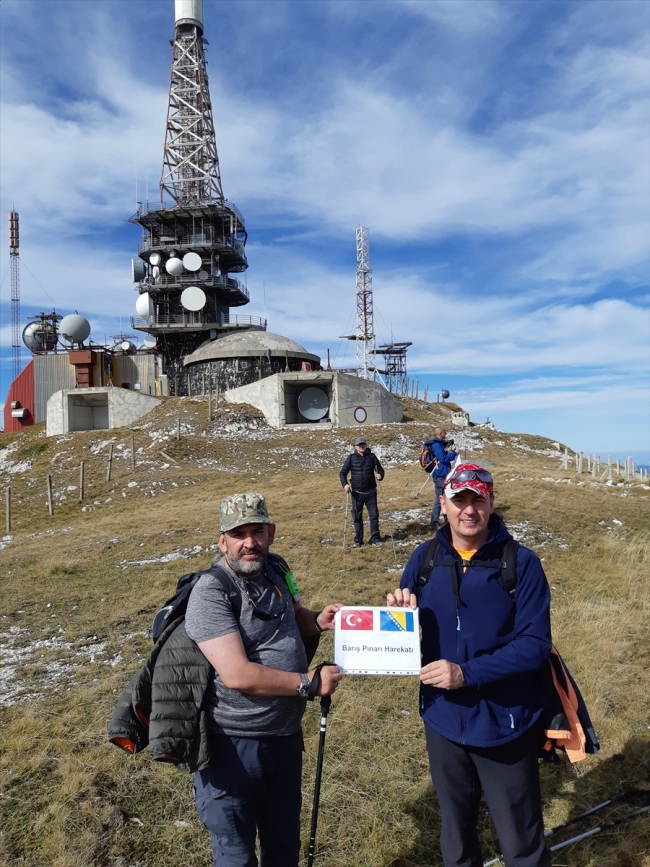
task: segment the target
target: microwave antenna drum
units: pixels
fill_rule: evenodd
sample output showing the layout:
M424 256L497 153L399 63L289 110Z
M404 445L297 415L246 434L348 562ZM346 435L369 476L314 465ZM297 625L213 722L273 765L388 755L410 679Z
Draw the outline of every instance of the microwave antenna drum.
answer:
M326 393L322 389L315 387L310 387L302 391L298 399L298 408L302 416L311 421L317 421L326 416L329 410L329 399Z
M184 309L191 312L196 312L202 310L206 303L206 295L200 287L194 286L189 286L182 292L180 300Z
M173 276L179 276L183 274L185 269L184 268L183 263L180 259L176 257L172 257L167 261L165 266L168 273Z
M183 257L182 263L186 270L193 272L199 271L202 266L202 260L200 255L194 252L188 252Z
M147 293L141 293L137 299L135 305L137 313L142 317L147 319L153 316L154 310L153 302L151 296Z

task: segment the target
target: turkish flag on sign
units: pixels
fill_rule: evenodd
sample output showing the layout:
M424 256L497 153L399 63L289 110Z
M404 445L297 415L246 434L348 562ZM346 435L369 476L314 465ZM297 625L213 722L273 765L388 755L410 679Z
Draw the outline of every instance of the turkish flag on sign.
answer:
M374 612L372 610L348 609L342 609L340 617L341 629L348 630L373 630L373 616Z

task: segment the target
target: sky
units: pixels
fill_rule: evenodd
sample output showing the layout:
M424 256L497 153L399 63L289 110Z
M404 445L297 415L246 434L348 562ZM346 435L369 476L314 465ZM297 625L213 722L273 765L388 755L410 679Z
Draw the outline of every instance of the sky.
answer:
M377 342L413 341L407 355L409 375L434 394L444 388L479 423L489 418L501 430L545 435L578 451L650 462L650 336L650 181L649 177L650 5L646 0L253 0L203 0L209 76L224 193L244 215L249 236L247 283L252 302L238 312L268 317L268 330L288 336L338 367L354 366L354 343L338 338L355 330L355 228L369 228ZM130 333L129 316L135 313L130 261L136 254L141 229L127 222L138 199L156 201L161 168L174 15L174 0L1 0L1 101L0 210L19 210L21 223L21 327L40 311L78 312L90 319L94 341ZM11 381L10 257L4 235L0 251L0 403Z

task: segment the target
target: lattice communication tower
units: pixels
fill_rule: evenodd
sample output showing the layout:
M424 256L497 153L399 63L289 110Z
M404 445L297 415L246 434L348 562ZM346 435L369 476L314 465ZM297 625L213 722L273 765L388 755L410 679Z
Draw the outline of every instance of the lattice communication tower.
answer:
M19 374L22 366L21 359L20 305L20 282L19 259L19 214L13 210L9 215L8 228L9 236L11 282L11 311L12 333L12 376L14 380Z
M166 193L179 204L223 202L224 196L221 182L205 55L202 19L202 3L176 2L176 32L173 44L171 75L163 162L160 189L162 202Z

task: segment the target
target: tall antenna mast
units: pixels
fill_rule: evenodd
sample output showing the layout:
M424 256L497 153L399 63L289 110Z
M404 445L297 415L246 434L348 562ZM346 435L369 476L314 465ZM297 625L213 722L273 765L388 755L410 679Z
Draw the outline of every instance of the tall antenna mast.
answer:
M12 332L12 374L14 379L19 375L22 366L21 361L20 304L19 244L19 214L13 210L9 215L8 227L9 237L11 280L11 310Z
M370 268L369 249L369 232L367 228L359 227L356 231L357 267L356 276L356 304L357 308L356 329L356 362L357 374L360 378L376 380L377 376L375 356L376 343L374 330L372 280L372 272Z
M203 26L203 0L175 0L175 37L172 43L172 64L163 163L160 187L162 203L165 192L179 205L212 202L223 202L224 198L221 182L204 47Z

